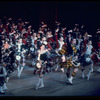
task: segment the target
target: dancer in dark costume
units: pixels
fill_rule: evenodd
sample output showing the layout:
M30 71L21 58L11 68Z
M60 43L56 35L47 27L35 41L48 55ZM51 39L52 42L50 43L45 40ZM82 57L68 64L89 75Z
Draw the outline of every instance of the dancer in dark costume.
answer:
M72 53L67 51L67 54L64 53L61 58L62 59L60 63L59 63L61 68L67 68L66 76L67 76L68 83L73 84L73 82L72 81L78 70L78 68L80 65L79 61L78 60L77 54L77 50L75 46L76 42L76 39L73 39L71 47L72 47ZM71 69L74 68L74 72L73 70L71 77L70 74L70 69ZM61 53L60 52L60 54L61 54Z
M41 43L40 48L38 51L38 59L37 57L38 62L36 66L37 66L39 74L39 79L37 84L36 85L36 89L44 87L43 78L43 74L45 73L43 73L45 69L47 61L47 57L46 52L49 50L46 49L44 44L42 44Z

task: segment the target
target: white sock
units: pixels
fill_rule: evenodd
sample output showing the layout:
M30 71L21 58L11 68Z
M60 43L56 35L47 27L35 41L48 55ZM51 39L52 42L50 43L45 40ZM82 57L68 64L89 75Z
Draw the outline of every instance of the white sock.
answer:
M18 71L19 73L19 69L20 69L18 65Z
M61 69L64 74L64 68L61 68Z
M21 74L24 67L21 67L20 71L19 69L19 78Z
M36 89L38 89L41 82L41 78L39 78L38 83L36 85Z
M55 70L59 69L58 68L58 63L57 65Z
M8 76L6 79L6 82L8 82L9 78Z
M84 78L84 70L82 73L82 78Z
M44 87L43 80L43 78L41 78L40 84L41 84L39 88L40 88Z
M73 79L72 75L70 78L71 82Z
M6 82L5 84L4 82L3 89L3 90L7 90Z
M89 72L87 76L88 77L87 80L89 80L90 79L91 71L90 69Z
M72 76L68 79L71 84L73 84L72 79L73 81L73 77Z
M0 92L3 93L5 92L3 90L1 85L0 88Z
M92 62L90 69L91 67L91 72L93 72L93 64Z

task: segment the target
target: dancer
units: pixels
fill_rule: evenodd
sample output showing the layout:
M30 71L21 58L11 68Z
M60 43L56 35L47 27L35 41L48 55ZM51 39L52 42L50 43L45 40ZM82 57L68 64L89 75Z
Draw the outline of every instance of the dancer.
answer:
M38 51L38 56L37 60L38 60L37 66L37 70L39 73L39 79L37 84L36 85L36 91L39 87L40 88L44 87L43 76L44 73L43 73L45 69L47 61L47 57L46 52L49 50L46 49L44 44L42 44L41 43L40 48Z
M5 66L4 67L2 63L2 67L0 64L0 92L1 94L5 94L5 90L7 90L6 82L6 78L7 74Z
M85 74L85 66L90 65L88 74L87 75L87 80L91 79L90 78L91 72L93 72L93 62L91 58L92 50L93 49L92 42L90 39L86 45L86 49L85 52L84 52L81 54L82 58L81 56L82 61L81 59L82 69L82 77L83 79L85 77L84 72Z
M65 68L63 69L67 68L66 77L67 75L67 83L70 83L72 86L73 82L72 81L78 70L78 68L80 65L79 61L78 63L77 50L75 46L76 42L76 39L73 39L71 47L72 47L72 53L68 51L67 50L67 54L63 53L65 54L62 54L61 59L62 59L60 63L58 64L60 64L60 68ZM73 70L71 77L70 74L70 69L71 69L74 68L74 72ZM68 46L67 47L68 49Z
M97 56L98 60L99 63L100 61L100 37L98 43L97 41L98 47L97 51L98 50ZM99 72L100 72L100 67L96 70Z
M64 44L64 40L63 37L60 37L59 41L58 39L59 47L56 51L56 52L59 56L58 51L60 54L64 54L66 51L66 47L67 49L65 42ZM57 63L57 67L56 67L55 71L57 71L59 66L59 64ZM64 69L62 67L61 69L64 74ZM58 59L57 57L57 61L58 62Z
M72 81L78 71L79 65L80 67L80 61L79 63L77 52L76 39L73 39L72 42L71 46L72 48L72 55L70 51L70 53L67 59L68 59L67 62L67 73L66 71L67 78L70 84L74 84L73 83ZM70 70L71 68L75 68L74 69L71 76L70 75Z
M22 39L19 39L17 44L18 46L18 50L16 54L16 61L18 65L18 76L19 78L25 65L25 53L26 51L23 47L22 43ZM22 60L22 64L21 65L21 60ZM21 59L21 58L22 58L22 59Z

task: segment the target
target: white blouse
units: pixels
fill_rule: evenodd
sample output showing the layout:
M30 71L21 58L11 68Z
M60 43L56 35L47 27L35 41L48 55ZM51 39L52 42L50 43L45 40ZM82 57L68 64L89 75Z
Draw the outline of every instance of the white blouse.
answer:
M86 44L86 50L85 54L86 54L90 55L92 51L93 46L92 45L88 45L88 47Z

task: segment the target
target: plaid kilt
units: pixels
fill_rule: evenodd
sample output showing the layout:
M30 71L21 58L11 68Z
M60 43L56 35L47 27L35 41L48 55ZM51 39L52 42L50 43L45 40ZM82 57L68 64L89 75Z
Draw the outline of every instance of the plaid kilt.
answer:
M62 49L58 52L60 55L64 55L63 54L67 55L68 54L67 50L67 46L65 45L63 45Z
M69 58L71 59L68 59L64 62L60 62L59 64L61 69L62 68L68 68L66 69L74 67L71 62L72 60L72 58Z

